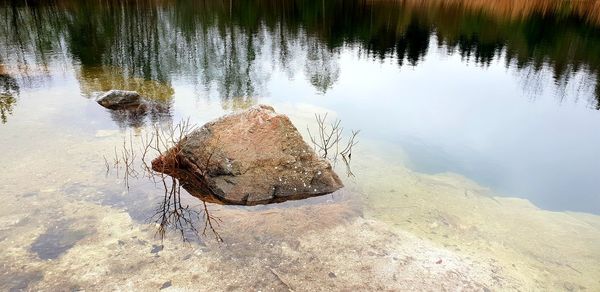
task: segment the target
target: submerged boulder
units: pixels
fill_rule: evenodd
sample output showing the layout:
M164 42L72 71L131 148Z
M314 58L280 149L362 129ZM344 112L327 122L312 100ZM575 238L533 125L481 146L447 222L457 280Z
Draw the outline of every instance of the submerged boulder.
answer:
M140 94L135 91L117 90L110 90L97 98L96 101L101 105L106 108L111 109L128 109L137 108L141 106L145 106L147 102L142 98Z
M228 204L249 205L264 204L306 198L331 193L343 187L342 182L333 170L329 162L319 157L304 140L287 116L275 113L272 107L264 105L256 105L245 111L227 115L209 123L189 134L174 147L159 157L152 161L152 169L179 178L183 187L194 195L206 201Z

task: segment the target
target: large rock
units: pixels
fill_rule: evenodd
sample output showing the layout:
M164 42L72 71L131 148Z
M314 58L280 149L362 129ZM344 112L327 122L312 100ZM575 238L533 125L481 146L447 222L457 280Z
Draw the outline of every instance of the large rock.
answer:
M96 101L101 105L106 108L113 109L113 110L120 109L134 109L142 106L146 106L147 103L144 98L141 97L140 94L134 91L116 90L110 90L97 98Z
M183 187L203 200L228 204L251 205L272 203L305 198L331 193L344 186L327 161L317 156L311 147L305 143L302 137L287 116L275 113L272 107L259 104L245 111L228 115L208 123L194 131L166 153L152 161L152 169L171 175L180 179Z

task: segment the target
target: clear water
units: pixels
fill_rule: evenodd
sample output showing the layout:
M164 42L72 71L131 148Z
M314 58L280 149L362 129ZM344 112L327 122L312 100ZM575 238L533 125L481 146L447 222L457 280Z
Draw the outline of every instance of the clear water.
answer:
M0 175L0 195L5 203L0 209L0 238L3 289L111 288L191 288L247 290L276 289L442 289L440 282L465 289L597 290L600 258L600 194L596 183L600 169L600 27L598 2L532 2L513 14L508 2L471 1L460 6L457 2L317 1L252 1L247 3L176 1L145 1L128 3L59 1L53 4L4 3L0 7L0 109L2 115L0 153L3 169ZM124 139L143 136L154 122L171 123L188 118L198 124L257 103L265 103L288 115L300 130L315 126L313 114L322 113L341 119L345 129L361 129L360 142L353 157L354 178L345 178L347 189L341 194L271 206L245 208L208 205L224 221L218 229L225 243L217 243L209 234L184 245L175 229L162 241L154 236L155 226L150 220L163 196L161 188L144 179L131 180L129 191L113 168L107 175L104 158L111 160ZM168 111L134 117L110 112L93 101L99 93L113 88L137 91L165 105ZM182 200L201 211L201 204L184 193ZM247 274L227 281L214 279L230 273ZM404 270L393 264L404 254Z

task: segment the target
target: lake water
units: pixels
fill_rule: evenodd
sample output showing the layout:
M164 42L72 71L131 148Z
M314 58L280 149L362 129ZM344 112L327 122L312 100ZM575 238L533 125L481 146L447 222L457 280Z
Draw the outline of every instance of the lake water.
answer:
M62 1L0 4L0 162L0 197L4 203L0 208L0 286L4 290L109 289L296 290L444 290L600 290L600 150L600 1L531 1L525 4L508 1L245 1L143 1ZM353 177L344 177L345 191L332 195L268 206L242 207L207 205L222 221L217 230L225 242L219 244L210 232L186 243L175 227L163 239L155 237L156 225L152 219L165 191L146 178L130 178L128 189L113 164L116 149L152 131L152 124L172 124L187 118L198 126L222 115L263 102L288 115L302 134L316 126L315 113L342 120L345 131L361 129L352 164ZM164 110L135 115L104 109L93 100L102 92L112 89L134 90L164 105ZM181 199L202 213L200 201L183 192Z

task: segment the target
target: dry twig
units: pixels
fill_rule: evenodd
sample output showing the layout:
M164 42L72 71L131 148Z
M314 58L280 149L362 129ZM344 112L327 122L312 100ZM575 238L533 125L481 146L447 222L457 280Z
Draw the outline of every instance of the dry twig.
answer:
M358 130L352 130L350 136L346 142L344 148L340 148L340 144L342 141L344 127L341 127L341 120L337 119L327 125L327 113L324 115L315 114L318 128L315 136L313 135L308 127L307 128L309 136L315 150L322 158L330 160L332 163L336 164L339 156L341 156L346 168L347 176L354 176L351 170L350 165L353 147L358 143L357 136L360 131Z

